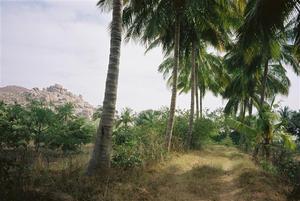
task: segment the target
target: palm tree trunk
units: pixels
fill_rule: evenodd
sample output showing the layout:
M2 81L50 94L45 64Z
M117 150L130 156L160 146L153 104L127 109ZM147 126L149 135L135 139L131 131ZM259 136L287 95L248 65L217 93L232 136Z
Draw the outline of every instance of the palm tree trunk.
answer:
M196 118L199 119L199 95L198 91L199 93L198 88L198 75L197 66L196 64L195 77L195 89L196 105Z
M266 84L267 80L268 70L268 60L267 60L264 67L264 72L262 82L262 84L261 98L260 102L261 108L259 109L263 109L263 105L265 97ZM266 160L268 160L270 156L270 142L269 138L267 134L265 134L264 142L264 146L265 152Z
M101 120L98 127L97 132L94 149L86 171L87 174L90 175L94 174L98 170L103 170L103 173L110 168L111 153L112 147L112 131L114 120L115 111L117 95L118 78L119 72L119 67L120 53L122 28L121 24L122 18L122 0L113 0L113 5L112 20L111 29L110 52L108 70L107 74L103 107L103 111L101 115Z
M252 117L252 114L253 102L252 98L250 98L248 106L249 117Z
M203 91L201 87L199 87L200 91L200 118L204 117L203 116L203 102L202 104L203 98Z
M187 142L187 148L189 149L191 145L192 135L193 128L194 114L194 105L195 95L195 64L196 66L195 59L195 42L193 42L192 45L192 63L191 80L191 98L190 111L189 124L189 128Z
M248 103L246 98L245 97L243 104L243 112L242 117L242 121L243 123L245 118L247 106Z
M172 77L172 91L170 109L169 116L167 125L166 136L166 142L167 150L170 151L171 145L172 135L174 123L175 110L176 106L177 86L177 78L179 62L179 52L180 32L180 26L179 15L177 15L175 25L175 36L174 55L175 63L173 68Z
M264 102L265 98L265 94L266 86L268 71L268 60L267 60L264 67L264 72L262 80L262 86L260 105L262 106Z
M243 121L243 120L244 106L244 102L243 100L240 104L240 112L239 117L240 121L244 122Z

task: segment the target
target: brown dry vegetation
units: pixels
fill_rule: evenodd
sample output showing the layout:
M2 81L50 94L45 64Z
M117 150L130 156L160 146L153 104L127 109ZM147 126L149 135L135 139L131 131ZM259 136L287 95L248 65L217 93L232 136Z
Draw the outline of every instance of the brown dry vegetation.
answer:
M28 197L34 196L34 200L74 200L83 201L83 200L112 201L222 201L285 201L289 190L289 186L278 178L261 170L251 161L249 156L240 152L236 149L222 146L211 146L199 151L195 151L184 153L172 153L169 159L163 162L140 169L122 170L113 170L110 174L110 176L103 179L96 177L84 177L83 170L86 163L88 154L83 154L76 157L71 160L63 160L53 163L46 167L41 162L36 166L33 185L28 188Z

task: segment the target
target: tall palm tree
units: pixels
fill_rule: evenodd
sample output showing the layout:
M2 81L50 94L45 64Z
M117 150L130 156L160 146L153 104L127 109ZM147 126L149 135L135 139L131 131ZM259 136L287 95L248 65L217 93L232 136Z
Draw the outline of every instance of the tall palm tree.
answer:
M262 77L263 72L262 68L258 69L256 73L250 73L246 71L242 68L240 68L230 73L230 81L227 86L223 94L223 98L228 98L228 101L226 105L224 110L226 114L232 113L236 114L238 109L240 106L240 115L241 119L244 119L246 110L248 109L249 115L252 113L252 103L249 107L250 102L257 101L260 94L262 84L259 79ZM278 94L287 95L290 86L290 82L286 74L286 71L282 65L279 66L275 65L270 65L269 67L270 69L266 78L266 97L270 99L274 97L274 95Z
M124 23L128 29L127 34L128 38L136 37L140 39L144 44L149 45L148 50L158 45L162 45L163 49L168 56L173 50L174 65L172 69L172 94L171 98L169 119L168 119L166 135L166 143L168 150L170 150L176 103L178 67L180 62L179 59L181 54L183 42L188 46L193 46L192 43L196 43L194 50L190 50L194 52L198 42L197 39L206 40L207 35L209 37L212 44L218 43L218 37L227 35L225 31L227 27L225 22L233 16L231 12L223 12L232 7L227 4L234 5L233 1L226 1L212 0L208 1L188 0L146 0L142 1L134 0L135 4L125 9L124 16ZM198 32L204 35L195 37ZM185 30L191 31L192 35L183 33L189 33ZM187 23L191 24L192 26L186 26ZM242 2L245 0L240 0L237 2ZM186 36L191 39L186 40Z
M196 92L200 86L203 90L200 91L201 95L200 98L201 102L206 90L211 90L216 94L220 92L221 86L224 85L222 81L223 72L220 57L214 55L210 53L207 53L205 49L201 49L205 46L202 46L202 48L197 50L195 54L197 65L201 66L201 70L196 75L200 77L200 81L194 83L193 76L193 71L194 71L192 62L194 61L193 55L188 55L181 60L178 74L178 78L177 87L180 93L185 93L192 92L193 88ZM170 88L172 85L172 80L173 82L171 71L175 60L171 57L167 57L159 66L158 71L163 74L163 78L167 80L167 84ZM192 114L194 118L194 115L192 111L190 113L189 126L189 132L192 128L193 120L191 117ZM195 97L195 93L191 93L191 110L194 108L193 100ZM187 139L187 147L189 146L190 140L191 135L188 132ZM200 102L200 108L202 108L202 104Z
M153 43L149 48L156 46L154 45L162 44L165 50L169 52L173 51L174 57L174 65L172 71L173 76L172 77L173 81L170 109L166 132L166 146L168 150L170 150L173 126L174 126L174 119L176 103L177 89L177 79L179 60L180 27L181 19L186 3L186 0L146 0L142 1L134 0L132 4L124 9L124 24L128 29L127 34L127 38L138 38L146 44Z
M238 49L244 52L241 57L245 59L245 64L249 66L253 69L263 67L264 71L261 81L262 85L261 89L260 102L261 106L265 100L266 81L270 64L283 62L288 63L293 67L294 70L298 75L300 70L299 65L299 50L298 46L293 46L290 41L295 41L295 44L297 44L297 28L299 28L299 24L295 18L300 18L299 7L300 5L298 0L281 0L276 2L269 0L249 0L245 10L244 22L238 31L238 44L237 42Z
M200 114L200 118L204 117L203 116L203 100L207 91L208 90L214 94L216 96L222 92L228 80L227 75L223 68L222 63L221 57L215 55L211 53L209 53L203 48L202 47L199 51L199 55L197 60L198 72L197 76L198 80L197 85L197 89L199 89L199 96Z
M195 89L196 105L196 118L198 121L199 117L199 97L198 82L198 66L196 63L195 74Z
M269 35L273 35L279 30L285 32L285 24L289 23L293 28L293 33L292 37L295 44L300 45L300 25L299 21L300 17L300 4L299 0L280 0L276 1L270 0L248 0L245 13L245 22L242 29L244 34L247 38L249 44L253 43L257 37L261 37L263 35L265 39L271 36Z
M123 0L113 0L112 5L112 17L111 30L110 51L108 69L106 81L105 92L103 104L103 111L101 115L101 120L98 127L94 149L86 171L88 175L94 174L98 170L106 170L110 167L112 144L112 131L114 120L115 111L117 95L117 91L119 70L120 51L122 34L122 12ZM105 0L100 0L97 5L101 7L108 2Z

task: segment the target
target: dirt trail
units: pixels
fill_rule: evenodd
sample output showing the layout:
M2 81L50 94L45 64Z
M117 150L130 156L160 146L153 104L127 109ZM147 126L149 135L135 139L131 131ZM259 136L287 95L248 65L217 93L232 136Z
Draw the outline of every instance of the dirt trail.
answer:
M135 200L182 201L230 201L277 200L287 200L285 196L285 191L282 185L278 179L262 171L253 164L248 155L244 154L233 148L229 148L222 146L214 146L201 151L196 151L183 154L174 154L170 160L164 163L159 164L147 170L147 172L140 181L137 188L137 192Z

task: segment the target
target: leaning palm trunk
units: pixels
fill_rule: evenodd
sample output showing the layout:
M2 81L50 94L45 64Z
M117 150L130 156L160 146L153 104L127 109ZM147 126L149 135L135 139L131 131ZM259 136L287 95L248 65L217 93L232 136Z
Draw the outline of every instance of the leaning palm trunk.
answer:
M177 78L179 62L179 53L180 27L179 16L176 17L175 30L175 38L174 53L174 57L175 61L172 74L172 91L170 109L169 116L167 125L166 136L166 146L168 151L170 151L171 145L172 135L174 123L175 110L176 106L177 86Z
M191 98L190 111L189 124L189 128L187 140L187 148L189 149L191 145L192 135L193 128L194 112L194 108L195 84L195 50L195 44L193 41L192 46L192 63L191 80Z
M122 26L121 28L122 8L122 0L113 0L113 5L112 22L111 29L110 52L108 70L106 81L104 101L103 104L103 110L97 133L94 149L90 160L88 165L87 172L88 175L94 174L96 170L107 170L110 168L110 164L112 145L112 129L113 127L115 110L117 94L117 87L118 83L119 67L120 54L121 38Z

